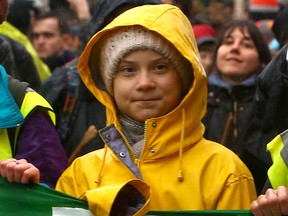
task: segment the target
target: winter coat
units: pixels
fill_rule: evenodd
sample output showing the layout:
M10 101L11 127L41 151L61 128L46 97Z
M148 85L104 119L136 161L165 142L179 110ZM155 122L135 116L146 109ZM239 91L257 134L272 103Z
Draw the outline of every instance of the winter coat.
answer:
M253 105L253 101L256 89L256 75L249 78L239 85L232 85L225 82L221 80L219 73L215 72L208 78L208 93L207 112L205 117L203 121L206 128L205 134L205 138L218 142L224 145L230 149L237 153L241 152L241 136L246 125L252 115Z
M244 143L243 139L244 135L250 131L247 131L247 127L255 115L254 104L254 100L256 89L257 74L244 81L239 85L231 85L221 80L218 73L215 72L208 77L208 95L207 112L203 122L206 128L205 134L205 138L221 143L236 153L249 169L253 175L258 193L260 193L265 183L267 176L267 166L260 161L262 160L258 158L258 149L254 149L254 146L250 146L246 144L247 140ZM251 141L254 138L250 138Z
M261 137L257 137L256 139L261 139L260 141L266 144L272 140L276 136L288 128L288 118L287 114L288 102L288 57L288 44L281 49L268 65L267 65L259 76L259 80L255 98L256 110L256 115L254 119L260 121L261 128ZM256 129L251 126L250 130L255 130Z
M99 192L105 193L105 197L113 198L114 186L131 180L140 179L151 187L151 193L150 210L157 210L249 209L251 201L255 199L256 195L253 178L248 169L234 153L221 145L203 138L204 127L200 120L205 116L207 95L207 79L201 63L195 39L192 34L190 22L176 6L162 4L154 6L148 5L134 8L122 14L101 31L94 35L87 45L80 58L78 66L80 75L84 83L92 93L106 108L106 127L100 130L100 135L105 143L104 149L97 150L76 159L59 179L56 188L68 194L88 200L90 210L96 215L100 215L97 206L107 215L111 208L110 203L105 203ZM123 134L113 99L107 92L99 80L93 81L92 75L98 77L100 72L89 68L89 61L92 66L94 57L90 57L92 47L101 39L119 26L140 25L163 36L168 39L191 64L194 72L194 80L190 90L177 107L166 115L155 118L147 119L145 123L144 145L141 156L137 159ZM180 31L175 31L174 25L180 26Z
M288 117L287 113L288 105L288 62L287 57L288 45L284 46L264 69L259 76L255 99L254 103L255 107L255 113L254 118L250 121L244 136L244 143L254 152L252 152L259 160L258 164L262 164L262 170L267 170L272 165L272 161L270 155L267 151L267 144L275 137L284 131L288 128Z
M57 119L57 130L67 155L70 156L78 145L90 125L94 125L98 130L104 127L106 122L105 111L105 107L93 96L82 82L79 76L77 67L78 59L55 70L50 78L48 79L42 84L41 93L52 106L56 113ZM80 40L85 40L85 45L93 34L100 30L115 10L122 5L127 4L134 4L138 5L149 4L157 4L161 2L158 0L126 0L108 1L104 0L98 7L96 7L91 20L83 31L83 38ZM90 141L78 152L77 156L80 156L104 146L103 141L97 136ZM66 106L70 104L70 108L67 112ZM76 102L71 107L71 100Z
M52 109L45 99L28 87L28 84L20 82L10 77L9 82L6 73L3 67L0 66L1 77L0 93L1 91L0 122L0 135L1 142L0 159L14 158L19 159L25 159L37 167L41 173L41 177L40 181L54 188L57 180L61 174L68 166L68 161L57 134L54 127L55 120L55 116Z

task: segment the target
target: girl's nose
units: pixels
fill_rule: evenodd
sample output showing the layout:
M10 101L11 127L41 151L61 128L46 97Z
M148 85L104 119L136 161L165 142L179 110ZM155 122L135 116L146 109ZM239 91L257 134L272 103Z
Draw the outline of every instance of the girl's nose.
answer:
M155 81L154 83L153 75L147 72L141 72L139 75L138 80L137 87L136 85L137 90L146 90L150 89L155 88Z

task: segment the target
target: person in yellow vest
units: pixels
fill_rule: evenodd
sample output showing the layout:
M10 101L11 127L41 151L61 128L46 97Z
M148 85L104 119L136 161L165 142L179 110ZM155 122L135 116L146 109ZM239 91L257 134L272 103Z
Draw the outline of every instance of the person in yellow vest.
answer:
M41 172L41 177L39 181L46 184L51 187L55 187L56 182L60 175L68 167L68 160L56 131L55 126L55 115L49 103L39 94L29 87L28 83L18 81L10 76L8 76L4 68L0 64L0 152L0 160L5 160L12 165L16 165L21 169L23 168L21 164L23 162L29 162L36 166ZM6 18L8 7L8 1L5 0L0 2L0 25Z
M272 158L273 162L272 166L268 169L268 181L266 184L266 188L264 188L264 194L258 196L256 200L251 203L251 209L254 215L255 216L267 216L271 215L275 216L288 215L288 129L275 137L267 146Z

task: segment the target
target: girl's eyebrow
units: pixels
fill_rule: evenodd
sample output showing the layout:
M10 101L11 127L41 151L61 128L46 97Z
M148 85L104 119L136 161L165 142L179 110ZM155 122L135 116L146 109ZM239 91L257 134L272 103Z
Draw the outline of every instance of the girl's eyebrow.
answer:
M168 59L163 56L160 56L158 57L153 58L155 59L149 60L153 62L160 61L164 61L162 60L169 61ZM121 63L132 63L138 61L136 60L130 60L129 58L125 57L121 59L120 62Z
M134 60L130 60L122 59L121 61L120 59L120 64L123 63L132 63L136 61Z

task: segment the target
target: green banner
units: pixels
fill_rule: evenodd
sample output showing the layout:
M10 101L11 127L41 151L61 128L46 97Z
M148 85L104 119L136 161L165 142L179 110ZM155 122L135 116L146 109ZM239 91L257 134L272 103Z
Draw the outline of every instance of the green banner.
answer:
M88 209L88 204L84 201L47 187L40 184L33 183L26 185L15 183L9 183L7 180L0 177L0 215L5 212L5 216L13 216L17 215L30 216L94 216ZM220 216L250 216L253 214L248 210L197 210L193 211L151 211L146 215L153 216L205 216L209 215Z
M0 211L1 215L5 212L4 216L14 216L18 215L29 216L75 216L90 216L94 215L88 210L87 202L84 201L47 187L42 185L33 183L26 185L15 183L9 183L7 180L0 177Z

